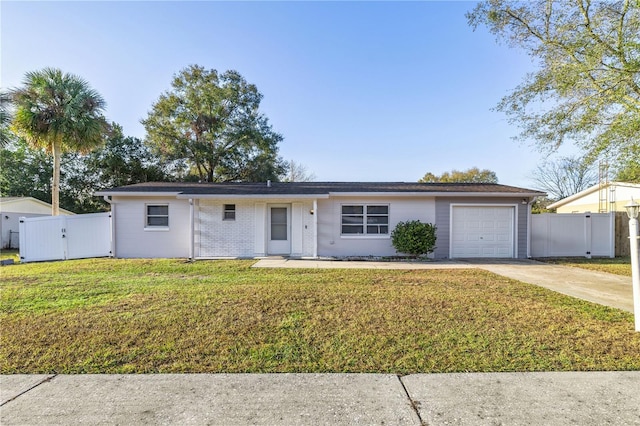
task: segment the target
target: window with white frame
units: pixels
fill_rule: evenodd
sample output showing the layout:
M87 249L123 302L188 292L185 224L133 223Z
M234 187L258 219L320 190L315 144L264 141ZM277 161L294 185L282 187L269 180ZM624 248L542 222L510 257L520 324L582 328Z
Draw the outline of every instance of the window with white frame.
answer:
M146 216L145 227L169 227L169 214L168 205L146 205Z
M224 204L223 216L223 220L235 220L236 216L236 205L234 204Z
M389 205L342 205L341 214L341 235L389 235Z

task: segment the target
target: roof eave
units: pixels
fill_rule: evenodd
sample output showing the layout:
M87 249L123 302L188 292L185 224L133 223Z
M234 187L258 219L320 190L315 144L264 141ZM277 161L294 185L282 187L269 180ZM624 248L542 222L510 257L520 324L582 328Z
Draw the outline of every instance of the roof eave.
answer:
M559 200L554 203L550 204L547 208L551 209L555 209L563 206L569 203L579 199L587 195L599 190L603 188L609 188L613 186L627 187L636 188L640 188L640 185L635 183L623 182L613 181L615 182L609 182L605 185L595 184L588 188L577 193Z
M30 196L26 196L24 197L4 197L7 198L12 198L9 200L2 201L2 205L6 205L16 203L27 201L34 202L47 208L52 208L51 204ZM70 215L75 215L76 213L70 211L59 207L59 212Z
M330 192L330 196L359 197L404 197L408 196L421 197L536 197L544 195L543 193L535 192L520 192L516 193L500 192L454 192L434 191L432 192Z
M546 207L549 209L555 209L576 200L581 198L596 191L600 189L600 185L597 184L570 196L566 197L551 204Z
M177 191L104 191L98 191L93 194L99 196L136 197L175 197L179 199L253 199L257 198L276 199L288 198L305 199L326 199L332 196L335 197L537 197L545 194L538 192L445 192L441 191L419 192L330 192L327 194L262 194L258 193L254 194L200 194L188 193Z
M177 196L182 192L176 191L169 192L167 191L163 192L155 191L99 191L94 193L95 196L105 196L132 197L151 196L158 197Z
M195 194L181 193L177 195L177 199L324 199L329 198L329 194Z
M548 205L546 208L551 210L553 209L557 209L557 208L562 206L569 202L570 201L566 201L562 200Z

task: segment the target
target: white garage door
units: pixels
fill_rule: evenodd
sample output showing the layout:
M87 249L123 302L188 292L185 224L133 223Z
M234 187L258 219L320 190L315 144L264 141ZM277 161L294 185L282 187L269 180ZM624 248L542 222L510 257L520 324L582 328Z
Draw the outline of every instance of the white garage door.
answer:
M451 257L458 258L514 258L514 207L492 206L453 206L452 211L451 242Z

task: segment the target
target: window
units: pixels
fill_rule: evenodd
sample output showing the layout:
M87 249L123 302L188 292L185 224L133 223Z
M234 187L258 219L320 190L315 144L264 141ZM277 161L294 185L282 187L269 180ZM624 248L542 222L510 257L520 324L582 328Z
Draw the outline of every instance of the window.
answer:
M389 205L343 205L341 215L341 231L342 235L387 235L389 232L388 228L389 210Z
M146 205L146 227L169 227L168 205Z
M236 216L236 208L235 204L224 204L223 219L224 220L235 220Z

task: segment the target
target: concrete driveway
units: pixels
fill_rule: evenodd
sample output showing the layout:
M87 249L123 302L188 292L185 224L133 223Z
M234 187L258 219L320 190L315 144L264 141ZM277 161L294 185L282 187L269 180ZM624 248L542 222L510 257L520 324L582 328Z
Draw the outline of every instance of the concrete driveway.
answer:
M488 271L520 281L540 286L566 295L623 310L633 313L632 278L628 277L573 267L549 264L531 260L514 261L480 262L476 260L467 260L469 264Z
M527 259L476 259L453 260L425 262L386 262L364 261L308 260L302 260L282 258L266 258L258 261L254 266L260 268L329 268L352 269L447 269L474 268L483 269L516 280L540 286L567 295L592 302L624 310L633 313L633 302L631 277L622 276L572 267L549 264Z

